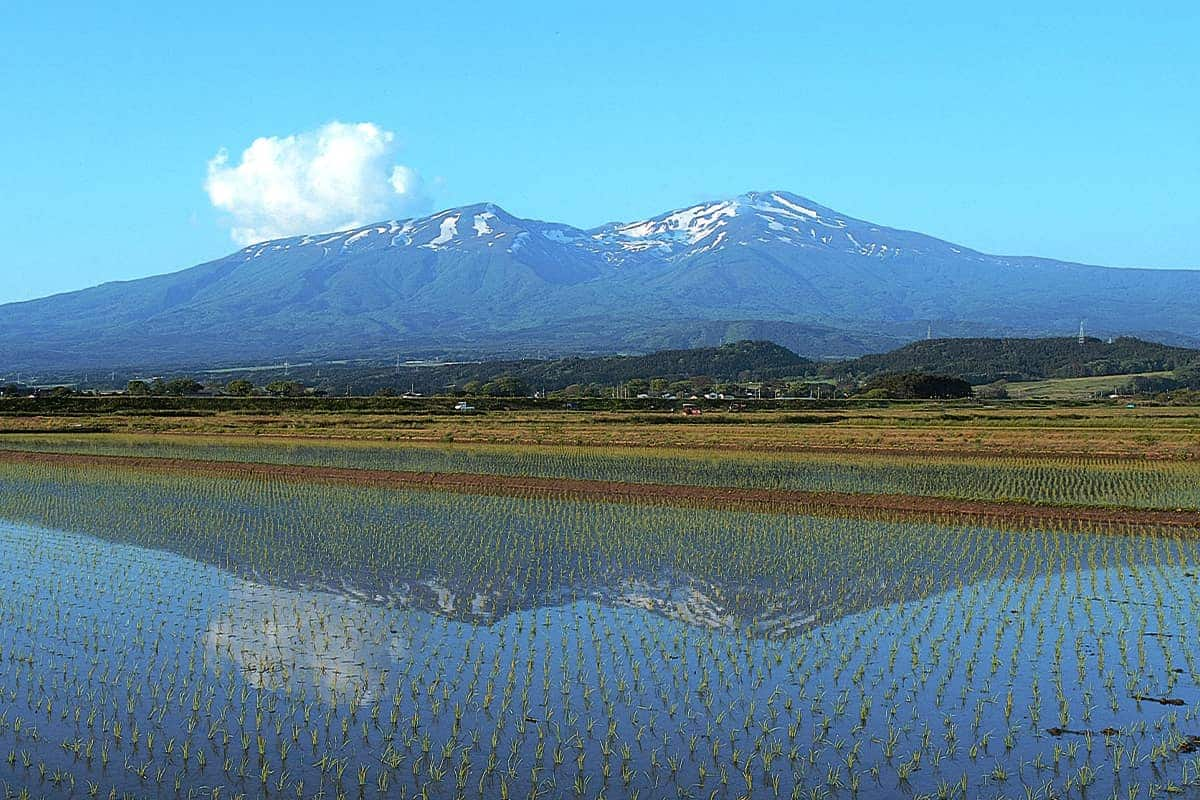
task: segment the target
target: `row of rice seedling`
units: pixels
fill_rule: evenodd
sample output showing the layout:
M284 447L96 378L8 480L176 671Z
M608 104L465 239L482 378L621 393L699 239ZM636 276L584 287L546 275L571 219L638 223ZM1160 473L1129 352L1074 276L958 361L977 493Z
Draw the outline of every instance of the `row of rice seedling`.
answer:
M10 797L401 797L406 798L681 797L1150 797L1200 790L1200 665L1196 657L1200 596L1196 532L1013 530L516 498L470 497L50 466L0 465L0 722L0 790Z
M77 437L57 436L7 436L0 440L0 449L250 462L386 470L497 475L826 492L907 494L969 500L1015 500L1043 504L1175 509L1200 509L1200 463L1181 461L1138 461L1088 458L942 457L864 456L662 450L627 448L518 448L495 446L383 444L271 443L250 440L112 436L98 435Z

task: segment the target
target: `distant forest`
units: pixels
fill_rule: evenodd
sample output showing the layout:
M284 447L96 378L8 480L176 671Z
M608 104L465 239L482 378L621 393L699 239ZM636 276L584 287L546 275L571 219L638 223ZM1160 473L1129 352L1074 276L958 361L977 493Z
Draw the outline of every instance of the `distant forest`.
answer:
M1200 351L1129 338L1107 341L1089 338L985 339L922 340L883 354L842 361L820 362L804 358L773 342L743 341L717 347L663 351L644 355L588 357L415 366L323 368L319 378L309 370L293 371L293 379L308 386L324 386L332 394L381 392L510 396L552 393L568 396L624 396L704 393L715 389L732 392L737 385L765 384L771 394L792 396L834 391L843 396L873 391L879 394L933 396L949 391L946 384L927 384L898 376L926 375L954 379L973 387L1000 382L1157 372L1174 373L1149 383L1143 378L1141 389L1164 391L1179 387L1200 388Z
M1094 338L973 339L922 340L886 353L839 361L814 362L770 341L741 341L716 347L662 351L649 354L506 361L390 365L362 362L179 374L128 381L127 393L142 395L188 395L196 393L243 395L399 395L404 394L509 397L548 395L563 397L654 397L716 394L733 396L818 396L937 397L964 396L973 390L982 396L1002 396L1005 382L1144 373L1157 374L1130 379L1130 393L1151 393L1200 388L1200 351L1129 338L1106 341ZM29 390L9 384L0 393L21 395Z

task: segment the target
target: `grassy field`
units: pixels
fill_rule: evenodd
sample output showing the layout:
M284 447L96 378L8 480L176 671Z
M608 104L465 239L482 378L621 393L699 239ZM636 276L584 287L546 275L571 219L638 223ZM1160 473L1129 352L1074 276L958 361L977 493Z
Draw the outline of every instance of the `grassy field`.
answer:
M727 407L708 410L700 417L685 417L667 410L577 411L532 409L483 411L470 415L454 415L449 401L413 408L400 403L355 411L325 411L281 406L265 410L146 407L98 413L81 403L70 414L23 406L19 412L0 401L0 434L89 431L134 434L210 435L356 441L629 447L786 452L821 451L913 454L1044 455L1182 460L1200 459L1200 408L1145 405L1129 410L1123 402L1088 403L925 403L796 405L787 409L728 411Z
M1135 378L1170 378L1173 373L1166 371L1092 377L1047 379L1038 381L1016 382L1007 384L1007 391L1012 399L1025 400L1088 400L1098 397L1106 397L1116 392Z

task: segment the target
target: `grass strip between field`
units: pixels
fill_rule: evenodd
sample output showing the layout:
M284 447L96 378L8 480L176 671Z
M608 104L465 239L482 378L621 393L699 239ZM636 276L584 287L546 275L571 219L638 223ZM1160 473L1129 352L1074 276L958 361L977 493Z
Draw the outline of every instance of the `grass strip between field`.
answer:
M633 503L870 518L895 516L940 520L985 520L992 523L1025 525L1034 522L1074 525L1107 525L1200 530L1200 512L1193 511L1084 506L1045 505L1015 501L978 501L906 494L877 494L657 484L471 473L424 472L174 458L11 451L0 451L1 462L137 470L238 478L250 477L403 490L432 490L465 494L548 497L629 504Z

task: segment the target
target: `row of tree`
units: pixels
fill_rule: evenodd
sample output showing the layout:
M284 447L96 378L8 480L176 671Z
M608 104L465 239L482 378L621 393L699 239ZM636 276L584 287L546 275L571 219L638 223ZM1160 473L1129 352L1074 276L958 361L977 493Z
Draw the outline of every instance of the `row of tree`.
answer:
M240 397L247 397L259 394L278 396L303 396L313 392L297 381L274 381L261 388L249 381L241 379L231 381L223 387L208 389L204 385L192 378L177 378L169 380L156 378L150 381L136 380L129 381L126 387L126 394L132 396L177 397L195 395L208 391Z
M728 397L756 395L763 398L802 397L832 398L858 396L901 399L966 397L971 395L971 386L966 382L952 377L914 373L878 376L863 387L852 381L834 383L805 380L748 382L718 381L705 374L682 380L671 380L666 378L632 379L619 384L572 384L548 393L550 397L562 399L620 397L684 398L715 393ZM172 379L130 380L124 393L136 397L180 397L209 394L239 397L264 396L284 397L323 396L326 392L293 380L275 380L261 387L246 379L235 379L222 386L206 386L193 378L184 377ZM488 381L469 381L452 389L452 394L468 397L530 397L539 391L517 376L503 375ZM0 387L0 395L13 397L29 395L34 389L17 385ZM35 392L46 396L69 396L77 393L69 387L56 387ZM372 393L377 396L398 396L400 391L385 385Z

